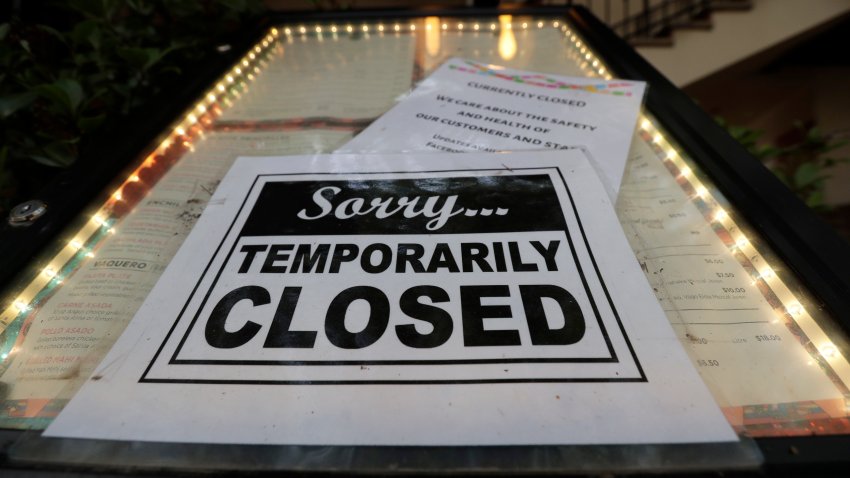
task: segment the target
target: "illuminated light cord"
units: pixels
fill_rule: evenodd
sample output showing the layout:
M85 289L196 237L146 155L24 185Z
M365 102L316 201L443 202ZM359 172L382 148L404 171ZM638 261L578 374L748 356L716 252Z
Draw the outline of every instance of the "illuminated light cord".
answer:
M116 234L116 228L111 226L114 205L124 200L124 185L141 181L139 174L141 168L150 167L157 162L151 153L134 172L129 175L121 186L113 192L110 198L96 214L79 230L74 238L54 257L49 266L44 268L38 276L29 283L3 314L8 320L0 318L0 331L20 314L32 310L30 303L48 288L62 283L60 273L61 267L54 264L65 264L74 257L92 258L96 256L90 248L86 248L85 243L92 240L99 241L105 237L97 233ZM173 144L172 138L187 138L180 142L191 151L195 150L190 137L193 133L203 137L203 128L198 124L201 114L205 123L212 121L208 114L215 114L221 110L215 103L220 99L227 102L227 98L219 98L215 92L225 93L227 89L224 82L220 81L202 96L202 100L191 107L168 136L162 139L156 149L162 153ZM251 67L251 60L255 60L264 50L258 45L239 61L244 68ZM277 29L270 29L271 33L260 43L267 48L279 33ZM227 75L225 79L230 84L236 83L236 79L231 75ZM242 69L237 65L233 71L238 75L242 74ZM240 76L238 84L242 89L246 83ZM254 66L253 71L259 73L258 67ZM288 35L292 31L287 28L285 31ZM260 55L261 64L266 65Z
M840 356L838 349L831 343L821 344L818 348L824 358L828 359L832 359L836 358Z
M786 305L786 310L792 317L797 317L803 314L804 310L801 304L797 303L791 303Z
M753 267L751 285L756 285L761 281L780 302L781 308L777 309L779 315L770 322L776 325L782 324L781 316L788 316L803 333L807 340L816 345L815 351L809 352L821 356L808 361L808 365L813 366L820 360L828 361L832 372L845 383L850 383L850 364L846 361L838 348L813 317L806 310L800 302L797 293L793 292L778 275L775 269L769 265L757 268ZM679 171L678 178L683 178L695 191L694 199L700 198L707 203L712 202L716 206L709 210L711 221L723 227L727 232L741 229L724 209L716 205L717 201L701 183L694 177L691 168L685 164L683 158L670 157L674 150L667 150L659 145L662 140L667 141L667 137L659 138L660 132L644 117L640 124L642 130L657 148L660 159L662 152L665 156L663 160L676 166ZM737 239L728 248L746 255L746 259L751 265L764 260L759 251L744 235L738 234ZM744 249L749 247L753 249L745 252Z
M16 299L13 304L16 309L20 312L26 312L26 311L30 310L29 303L21 299Z

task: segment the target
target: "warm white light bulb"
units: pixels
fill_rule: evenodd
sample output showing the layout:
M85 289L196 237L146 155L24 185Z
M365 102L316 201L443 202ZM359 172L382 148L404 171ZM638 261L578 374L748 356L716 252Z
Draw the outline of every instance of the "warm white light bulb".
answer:
M24 312L30 309L27 303L22 300L18 299L14 303L15 308L20 312Z
M797 316L801 315L803 311L803 307L798 303L794 303L787 306L786 309L792 316Z

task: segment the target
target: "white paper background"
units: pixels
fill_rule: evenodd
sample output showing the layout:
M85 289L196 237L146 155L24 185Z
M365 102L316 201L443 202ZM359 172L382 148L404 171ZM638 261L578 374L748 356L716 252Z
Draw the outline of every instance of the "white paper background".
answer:
M44 434L51 436L132 440L231 443L410 445L661 443L721 441L737 439L691 365L652 294L627 245L608 200L591 167L578 151L488 155L319 156L239 160L219 187L208 208L133 321L88 382ZM496 164L510 168L559 166L570 187L592 249L602 251L595 256L617 309L625 311L623 325L649 381L644 383L523 383L396 385L258 385L139 383L139 379L173 324L179 310L237 210L250 183L258 173L459 169L486 168Z

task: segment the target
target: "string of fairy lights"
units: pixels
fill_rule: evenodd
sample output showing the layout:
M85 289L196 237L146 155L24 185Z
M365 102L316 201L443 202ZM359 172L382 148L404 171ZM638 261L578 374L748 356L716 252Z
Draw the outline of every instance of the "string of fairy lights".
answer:
M0 332L20 315L28 312L78 266L77 261L93 258L99 241L115 232L115 219L110 214L116 204L124 201L125 190L141 180L143 170L156 164L169 148L177 144L190 151L194 150L193 143L225 108L233 105L233 99L239 99L246 89L268 63L268 55L283 39L290 44L295 38L338 39L340 35L398 35L420 31L430 32L477 33L553 28L561 31L568 47L568 54L587 76L609 80L613 78L603 62L577 34L561 21L516 21L509 15L503 15L493 22L471 21L452 22L432 16L422 21L299 25L289 25L272 28L179 119L139 167L131 173L100 208L17 296L0 315ZM639 122L639 134L653 146L668 169L675 172L677 183L700 208L714 228L725 230L730 253L740 261L752 263L752 285L766 286L782 304L777 313L776 324L782 319L794 321L806 335L817 350L844 382L850 384L850 366L798 297L765 258L743 231L736 219L724 208L719 198L707 182L697 177L688 161L648 114L642 113Z
M778 324L783 319L796 323L821 355L845 384L850 384L850 367L835 344L817 323L811 312L807 309L747 236L741 226L724 207L714 191L707 182L697 177L689 163L671 139L666 136L653 118L642 112L639 121L639 134L660 153L659 157L668 169L675 172L676 181L695 203L699 203L706 219L712 226L727 232L725 243L731 253L738 261L752 263L750 286L766 286L783 305L775 311L777 315L771 323ZM611 80L612 76L605 67L601 59L597 57L575 32L563 24L561 30L566 38L570 49L568 54L574 59L585 74ZM808 365L816 364L813 359Z

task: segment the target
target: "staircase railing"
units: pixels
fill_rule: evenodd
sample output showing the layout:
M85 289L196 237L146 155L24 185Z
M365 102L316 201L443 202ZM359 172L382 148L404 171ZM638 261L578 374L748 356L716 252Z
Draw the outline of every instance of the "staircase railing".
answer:
M713 8L719 5L726 7L746 7L751 3L747 0L579 0L567 0L567 5L583 5L606 23L621 37L631 42L668 37L673 28L704 24Z

